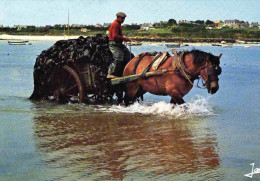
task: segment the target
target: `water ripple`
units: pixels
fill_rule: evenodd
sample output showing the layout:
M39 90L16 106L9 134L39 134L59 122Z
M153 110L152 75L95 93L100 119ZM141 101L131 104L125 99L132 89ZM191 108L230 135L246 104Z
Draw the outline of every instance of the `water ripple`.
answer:
M100 109L107 112L125 113L136 114L136 113L143 114L153 115L164 116L170 116L174 118L188 119L194 116L208 116L215 115L213 108L209 105L209 101L205 98L201 96L197 96L189 102L186 103L182 105L172 105L171 103L167 103L163 101L162 101L155 103L144 102L140 103L137 102L127 107L118 105L114 105L110 107L106 107L100 106Z

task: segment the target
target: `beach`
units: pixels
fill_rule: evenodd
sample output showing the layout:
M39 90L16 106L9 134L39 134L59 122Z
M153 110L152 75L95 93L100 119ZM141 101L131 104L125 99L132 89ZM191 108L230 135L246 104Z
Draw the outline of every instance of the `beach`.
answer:
M0 40L20 40L37 41L56 41L60 40L75 39L79 37L80 36L48 36L50 35L46 36L31 36L15 35L10 35L2 34L4 35L0 35Z
M2 34L4 35L0 35L0 41L10 41L14 40L39 41L55 41L72 39L76 39L80 37L79 35L77 36L52 36L48 35L44 36L33 36L15 35L10 35ZM140 43L153 46L158 46L168 44L172 43L170 42L163 42L165 41L159 42L147 41L143 41ZM187 44L190 46L211 46L211 43L198 42L196 43L186 42L183 44ZM246 46L244 45L251 46L260 46L260 43L256 42L249 42L245 44L237 43L233 43L233 46Z

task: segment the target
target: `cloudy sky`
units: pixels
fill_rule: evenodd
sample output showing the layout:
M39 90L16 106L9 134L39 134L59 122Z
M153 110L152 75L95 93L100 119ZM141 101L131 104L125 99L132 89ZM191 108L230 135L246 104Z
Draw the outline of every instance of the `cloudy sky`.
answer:
M260 22L260 0L0 0L0 25L9 26L18 25L43 25L66 24L68 21L68 9L70 13L70 24L96 24L111 23L115 18L115 14L120 11L127 13L126 24L137 23L152 23L161 21L168 21L169 19L182 20L223 20L237 19L252 22Z

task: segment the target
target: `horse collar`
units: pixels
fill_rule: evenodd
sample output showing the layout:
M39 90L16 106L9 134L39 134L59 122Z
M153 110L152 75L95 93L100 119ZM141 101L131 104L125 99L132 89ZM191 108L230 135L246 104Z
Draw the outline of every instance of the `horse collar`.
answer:
M198 77L197 73L196 75L189 71L186 67L184 63L184 52L182 52L180 56L177 57L177 63L178 61L177 66L177 67L180 71L181 74L189 80L193 80L192 79L194 80L198 78Z

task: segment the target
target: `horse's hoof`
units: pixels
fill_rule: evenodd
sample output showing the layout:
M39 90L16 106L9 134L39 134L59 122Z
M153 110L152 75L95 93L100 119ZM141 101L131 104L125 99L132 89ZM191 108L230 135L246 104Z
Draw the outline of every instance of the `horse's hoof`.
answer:
M188 110L188 106L186 105L181 106L185 109L183 110Z

